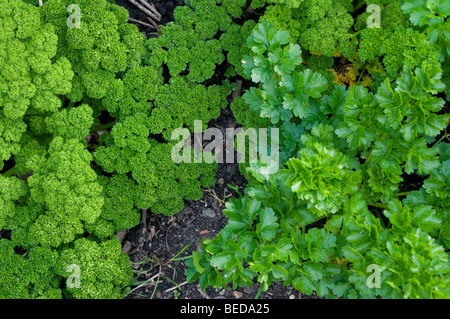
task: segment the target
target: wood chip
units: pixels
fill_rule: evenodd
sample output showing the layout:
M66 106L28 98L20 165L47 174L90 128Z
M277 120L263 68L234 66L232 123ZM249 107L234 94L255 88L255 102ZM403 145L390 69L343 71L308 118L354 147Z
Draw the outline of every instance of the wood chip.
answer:
M130 251L133 246L132 245L129 241L126 241L123 246L121 252L125 254L126 254Z
M123 232L119 232L116 234L118 237L120 242L122 243L122 242L126 235L126 231L121 231Z
M148 240L151 242L156 234L156 230L155 226L151 226L149 229L149 233Z
M239 291L233 291L233 295L234 295L236 299L240 299L243 295L243 293Z

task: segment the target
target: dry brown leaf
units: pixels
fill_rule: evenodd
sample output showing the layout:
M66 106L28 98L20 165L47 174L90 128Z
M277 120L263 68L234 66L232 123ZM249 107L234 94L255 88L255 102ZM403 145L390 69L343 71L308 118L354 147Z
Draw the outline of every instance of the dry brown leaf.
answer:
M156 230L155 226L151 226L149 229L150 233L149 231L148 240L151 241L152 241L154 237L156 234Z

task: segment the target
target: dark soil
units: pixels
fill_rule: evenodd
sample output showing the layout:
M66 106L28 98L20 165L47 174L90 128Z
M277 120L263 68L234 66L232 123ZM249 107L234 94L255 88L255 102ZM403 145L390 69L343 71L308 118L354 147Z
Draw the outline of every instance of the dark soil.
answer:
M199 250L202 239L214 239L227 222L227 218L222 212L225 208L225 201L238 195L227 184L240 188L244 188L246 181L239 171L238 164L220 163L216 176L217 182L214 187L204 190L204 196L199 201L186 201L184 209L176 215L170 217L149 212L143 213L141 223L136 227L122 234L123 251L129 254L138 284L132 287L132 291L127 295L127 299L145 298L168 299L176 298L183 299L251 299L255 297L260 287L257 283L253 287L239 288L235 290L230 287L226 289L207 288L205 292L200 289L198 281L188 284L184 274L186 267L183 260L173 261L174 255L177 258L190 256L193 250ZM292 289L281 284L273 284L269 290L260 295L259 299L315 298L310 296L306 296ZM173 11L176 6L184 5L184 0L167 1L161 0L151 1L162 16L161 21L155 21L158 25L162 25L173 20ZM216 120L211 121L210 126L222 129L239 127L229 107L222 111L221 116ZM116 4L123 6L129 10L131 18L148 23L147 16L127 0L116 0ZM155 29L135 23L144 34L148 37L156 36Z

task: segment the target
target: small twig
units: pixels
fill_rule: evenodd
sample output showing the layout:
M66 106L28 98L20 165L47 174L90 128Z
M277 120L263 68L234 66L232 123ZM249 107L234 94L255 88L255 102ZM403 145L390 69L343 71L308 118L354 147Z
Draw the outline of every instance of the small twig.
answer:
M160 266L160 271L155 275L150 278L145 282L141 284L129 291L129 293L127 295L131 294L132 292L138 289L146 286L153 285L155 284L154 279L162 275L161 267Z
M189 282L186 281L182 282L182 283L175 286L171 288L165 290L164 293L166 293L174 290L188 283Z
M146 219L147 215L147 210L145 209L142 210L141 222L144 226L144 228L147 228L147 223Z
M151 4L144 0L139 0L143 5L153 13L154 13L157 18L157 21L160 21L161 17L161 15L157 10L153 3Z
M132 22L140 24L148 27L155 28L153 25L143 22L142 21L131 18L127 19Z
M167 239L169 230L174 223L172 219L172 222L169 226L166 232L166 236L165 240L166 246L170 254L172 254L172 253L169 247Z
M188 225L198 217L200 215L196 215L196 216L186 223Z
M222 204L225 204L225 201L220 199L217 195L215 191L214 190L213 188L212 191L214 193L211 193L211 189L209 189L209 194L213 197L219 201L220 206L222 206Z
M156 30L158 32L160 32L160 29L156 23L149 17L147 17L147 18L152 25Z
M142 5L140 4L135 0L127 0L131 3L137 7L142 11L148 15L150 17L158 21L159 21L159 18L152 12Z
M236 82L237 88L232 94L231 98L233 102L237 97L239 97L240 96L242 91L242 87L243 81L241 80L237 80Z
M160 271L156 274L155 275L148 279L148 281L152 281L153 282L155 278L157 278L159 276L163 275L163 273L161 269L163 267L160 267Z
M200 289L202 288L198 287L197 288L198 292L206 299L211 299L210 296L207 295L207 293Z

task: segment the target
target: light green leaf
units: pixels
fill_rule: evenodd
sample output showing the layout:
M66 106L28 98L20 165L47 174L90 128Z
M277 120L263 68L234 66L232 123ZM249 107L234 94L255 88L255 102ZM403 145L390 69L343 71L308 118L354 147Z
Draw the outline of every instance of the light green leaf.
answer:
M308 261L303 264L304 269L311 277L314 281L315 281L319 280L323 278L324 274L323 266L319 263L311 261Z
M257 232L263 240L268 241L269 241L275 237L276 233L276 229L277 229L279 225L276 221L277 221L277 218L272 208L266 208L262 210L260 214L260 218L259 222L257 226Z

